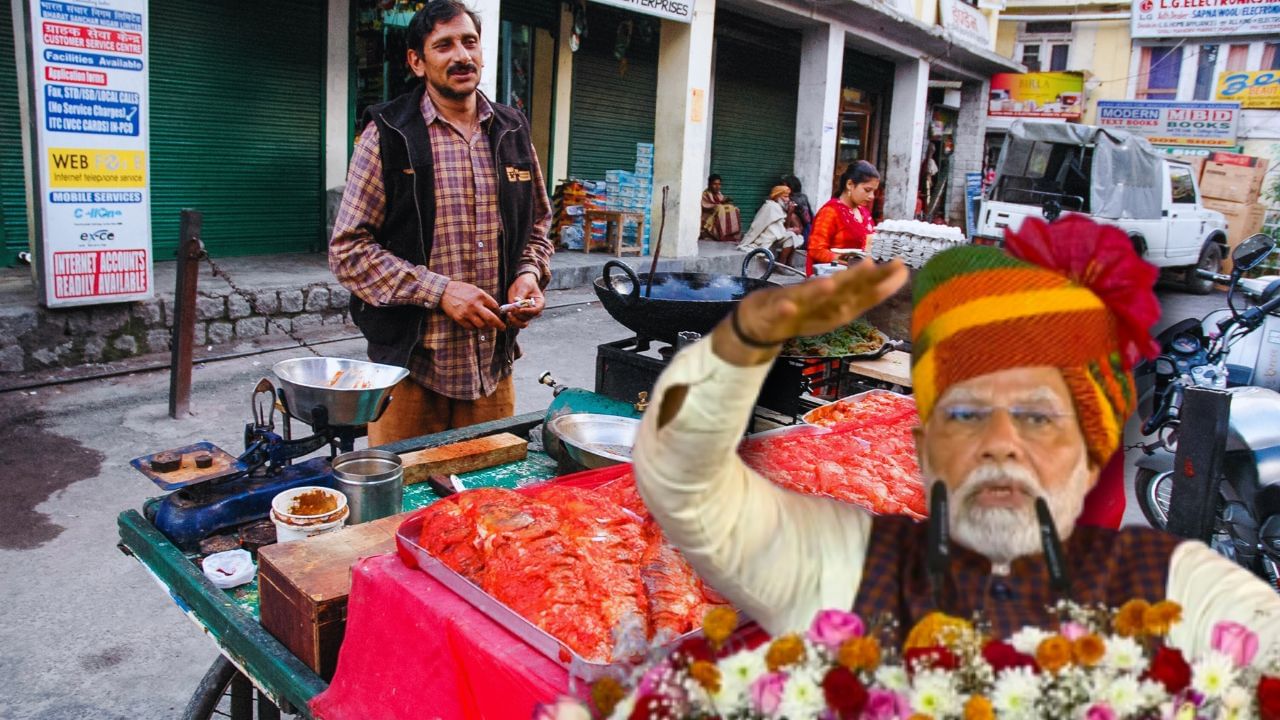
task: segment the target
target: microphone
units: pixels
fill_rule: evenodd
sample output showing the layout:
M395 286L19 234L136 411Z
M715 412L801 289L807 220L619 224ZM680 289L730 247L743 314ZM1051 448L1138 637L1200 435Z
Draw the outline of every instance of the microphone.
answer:
M930 495L929 521L927 531L927 548L926 571L933 603L938 610L942 610L942 589L949 571L950 551L948 492L944 482L938 480L933 483Z
M1071 584L1065 561L1065 556L1052 515L1046 502L1043 497L1037 497L1035 501L1035 509L1040 528L1041 542L1046 564L1049 572L1051 588L1065 599L1071 599Z

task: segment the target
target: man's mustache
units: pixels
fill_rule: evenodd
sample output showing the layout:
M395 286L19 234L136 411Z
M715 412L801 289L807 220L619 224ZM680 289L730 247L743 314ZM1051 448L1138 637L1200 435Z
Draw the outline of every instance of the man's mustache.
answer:
M459 63L448 66L447 75L453 75L469 73L475 73L479 70L476 65L472 63Z
M962 505L967 503L972 497L985 488L996 485L1006 485L1025 494L1030 498L1036 498L1044 494L1032 474L1024 467L1014 464L983 464L969 474L962 486L955 491L953 502Z

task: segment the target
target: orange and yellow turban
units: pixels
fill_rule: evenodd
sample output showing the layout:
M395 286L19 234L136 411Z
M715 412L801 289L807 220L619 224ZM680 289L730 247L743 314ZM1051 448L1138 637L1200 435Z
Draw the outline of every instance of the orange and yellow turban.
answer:
M1072 395L1092 463L1101 467L1119 446L1123 425L1136 406L1132 367L1140 358L1152 356L1157 349L1149 331L1161 313L1153 289L1159 271L1138 257L1126 235L1118 229L1072 215L1051 225L1035 219L1026 221L1017 234L1006 231L1005 248L966 246L939 253L924 266L913 283L912 374L915 395L922 422L927 422L939 397L950 385L993 372L1023 366L1050 366L1060 368Z

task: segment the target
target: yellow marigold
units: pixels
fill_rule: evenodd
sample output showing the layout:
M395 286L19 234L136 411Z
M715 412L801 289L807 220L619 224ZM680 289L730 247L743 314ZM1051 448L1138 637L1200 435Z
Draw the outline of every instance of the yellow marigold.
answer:
M933 716L927 714L921 713L914 713L908 717L908 720L933 720Z
M1116 614L1113 622L1115 633L1123 637L1134 637L1142 634L1145 626L1145 615L1150 606L1145 600L1133 599L1122 605Z
M781 668L794 664L803 660L805 655L804 643L799 636L794 634L789 634L780 637L772 642L766 654L766 662L770 672L775 672Z
M1036 650L1035 659L1040 668L1048 672L1056 672L1071 662L1072 656L1072 647L1071 642L1061 635L1052 635L1041 641Z
M1176 602L1165 600L1153 604L1144 612L1143 621L1144 630L1150 635L1162 635L1167 634L1172 626L1181 620L1181 606Z
M708 611L704 616L702 627L705 636L714 649L719 650L738 625L738 616L733 609L727 606L717 606Z
M908 650L950 644L958 635L972 630L972 626L968 621L939 612L934 611L920 619L908 634L903 650Z
M704 688L708 692L713 694L718 693L721 687L721 675L719 669L714 663L703 660L693 662L689 669L690 676Z
M593 683L591 687L591 694L592 700L597 710L602 716L607 717L612 714L616 706L626 695L626 691L618 681L611 677L603 677Z
M1075 639L1071 645L1071 652L1072 658L1076 664L1086 667L1092 667L1101 661L1105 654L1106 646L1102 638L1095 634L1088 634Z
M994 720L995 716L992 702L983 695L973 695L966 702L964 706L964 720Z
M837 662L851 671L876 669L880 663L881 655L881 649L878 641L875 637L863 636L850 639L841 644L837 656Z

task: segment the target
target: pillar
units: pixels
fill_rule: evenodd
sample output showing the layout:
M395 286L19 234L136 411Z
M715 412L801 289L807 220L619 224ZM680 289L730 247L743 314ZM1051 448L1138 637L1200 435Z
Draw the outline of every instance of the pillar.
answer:
M960 223L967 219L969 209L965 203L966 173L978 173L982 172L983 152L985 144L986 116L989 87L989 81L977 82L963 82L961 89L961 99L955 136L956 144L952 155L949 183L947 216L954 223Z
M348 149L352 146L354 130L349 119L351 62L349 45L350 41L352 4L347 0L328 0L327 52L326 57L325 124L325 188L344 185L347 169Z
M798 91L794 170L812 204L819 205L828 196L835 168L838 117L841 93L845 32L842 27L824 25L806 30L802 38L801 62Z
M499 70L500 7L503 0L469 0L468 6L478 14L481 20L481 45L484 69L481 74L480 90L489 98L495 98L497 93L497 81ZM518 0L507 0L511 2L518 2Z
M663 20L661 26L657 91L658 102L655 117L654 199L652 208L653 242L657 240L657 228L661 218L662 186L670 186L662 251L663 257L696 257L700 218L700 198L705 182L702 172L703 163L709 149L707 127L710 121L708 90L710 86L715 4L714 0L699 0L695 7L691 24Z
M553 136L551 146L551 158L543 160L544 174L548 176L552 187L561 180L568 178L569 145L573 79L573 53L570 48L570 39L573 27L573 15L568 6L561 4L556 66L554 102L553 107Z
M885 217L889 219L910 219L914 217L925 134L929 63L921 58L898 62L896 66L890 117L888 162L886 176L883 180L885 188Z

